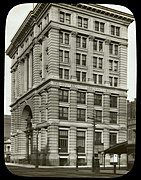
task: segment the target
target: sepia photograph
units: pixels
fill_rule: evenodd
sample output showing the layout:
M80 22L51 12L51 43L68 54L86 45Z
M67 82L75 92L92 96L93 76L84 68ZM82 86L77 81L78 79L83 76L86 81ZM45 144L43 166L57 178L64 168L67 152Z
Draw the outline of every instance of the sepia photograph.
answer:
M72 3L24 3L13 7L9 12L6 19L5 32L4 102L4 157L5 165L12 174L23 177L54 177L77 178L107 178L120 177L128 174L134 166L135 159L136 137L136 90L137 76L136 37L136 23L134 15L132 11L126 7L116 4Z

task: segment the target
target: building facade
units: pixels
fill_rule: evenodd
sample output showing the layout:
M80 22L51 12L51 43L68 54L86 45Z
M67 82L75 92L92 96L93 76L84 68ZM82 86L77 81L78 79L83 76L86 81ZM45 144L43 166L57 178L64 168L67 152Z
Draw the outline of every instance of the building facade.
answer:
M132 15L111 9L100 5L79 3L75 4L53 3L38 3L33 10L28 15L13 38L6 52L12 60L11 73L12 79L11 128L12 135L11 139L12 143L11 156L12 161L19 162L25 160L29 163L33 163L38 160L41 165L76 165L77 154L78 156L78 165L84 165L91 166L92 162L93 150L100 160L101 165L103 162L103 157L99 152L117 143L124 142L127 138L127 77L127 56L128 26L134 19ZM106 164L110 164L110 158L106 154ZM121 164L126 162L126 156L123 155ZM93 149L93 136L95 139L94 143L95 145Z
M127 135L128 139L127 137L128 143L127 153L128 155L128 168L131 169L134 164L135 158L135 153L136 137L136 99L133 100L135 101L127 101L127 126L128 134L127 132L128 137Z
M11 151L11 141L10 137L11 127L11 115L4 115L4 155L5 161L9 161L8 162L10 161Z

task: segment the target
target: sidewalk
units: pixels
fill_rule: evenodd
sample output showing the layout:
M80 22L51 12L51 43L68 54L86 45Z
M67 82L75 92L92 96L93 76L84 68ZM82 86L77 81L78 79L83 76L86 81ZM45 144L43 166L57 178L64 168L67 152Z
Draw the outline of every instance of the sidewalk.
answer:
M71 169L75 170L77 168L74 166L40 166L39 164L38 169ZM12 166L19 167L30 168L34 169L35 167L35 165L25 164L9 163L5 163L6 166ZM112 168L108 169L110 168L105 168L105 169L102 167L100 167L100 171L99 174L114 174L114 170ZM88 173L86 172L90 173L91 171L91 167L85 166L81 167L83 166L79 166L78 169L78 171L82 171ZM122 169L124 168L119 169L117 166L116 173L118 175L123 175L128 173L129 171Z

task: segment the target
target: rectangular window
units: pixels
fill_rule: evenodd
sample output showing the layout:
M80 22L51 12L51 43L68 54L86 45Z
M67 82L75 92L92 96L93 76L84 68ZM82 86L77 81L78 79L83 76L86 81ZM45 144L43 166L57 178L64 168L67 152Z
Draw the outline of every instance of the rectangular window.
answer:
M59 50L59 62L63 62L63 50Z
M86 72L82 72L82 82L86 82Z
M113 44L109 44L109 53L112 54L113 54Z
M59 34L59 42L62 43L63 43L63 33L61 31Z
M69 71L70 70L66 69L64 71L64 79L69 79Z
M68 131L66 130L59 130L59 152L63 152L67 153L68 151Z
M111 35L115 35L115 26L111 25Z
M117 112L110 112L110 123L112 123L117 124Z
M60 22L64 22L64 13L62 12L60 12Z
M97 68L97 57L93 57L93 68Z
M117 133L110 133L110 146L112 146L116 144L117 142Z
M86 93L84 92L77 92L77 103L81 104L85 104L86 102Z
M95 84L97 84L97 74L93 74L94 85Z
M81 37L77 36L76 39L76 47L79 48L81 47Z
M114 50L115 53L113 54L118 55L118 45L115 45L115 52Z
M109 78L109 82L110 86L113 86L112 79L114 78L110 77Z
M62 79L63 77L63 69L61 68L59 68L59 78Z
M69 63L69 51L65 51L65 55L64 60L65 63Z
M99 58L99 69L102 69L103 65L103 58Z
M78 16L78 27L82 27L82 17Z
M86 66L86 55L82 55L82 66Z
M101 41L99 41L99 51L103 51L103 42Z
M100 32L104 32L104 23L100 23Z
M85 132L83 131L77 131L77 147L78 153L85 153Z
M96 145L100 145L101 143L101 138L102 132L95 132L95 143Z
M76 53L76 65L80 65L80 54L78 53Z
M110 107L117 107L117 97L115 96L110 96Z
M116 71L117 73L118 69L118 61L114 61L114 71Z
M86 48L86 38L83 37L82 40L82 48Z
M102 106L102 95L100 94L95 94L94 97L94 105L97 105Z
M68 120L68 108L66 107L59 107L59 119Z
M111 60L109 60L109 70L112 71L113 69L113 61Z
M76 71L76 75L77 81L80 81L80 71Z
M99 31L99 22L97 21L95 21L95 31Z
M96 40L94 40L93 43L93 48L96 52L97 50L97 45L98 41Z
M102 84L102 75L99 75L99 84Z
M102 121L102 111L100 110L96 110L96 121L97 123L101 123Z
M116 36L120 36L120 27L116 27Z
M88 19L86 18L84 18L83 22L83 26L84 28L88 28Z
M118 78L114 77L114 87L117 87L118 83Z
M59 89L59 101L64 102L68 102L68 90Z
M77 109L77 121L85 121L85 111L87 110L83 109Z
M66 14L66 23L68 24L72 23L70 22L71 20L71 15L67 13Z
M69 44L69 34L65 33L65 44Z

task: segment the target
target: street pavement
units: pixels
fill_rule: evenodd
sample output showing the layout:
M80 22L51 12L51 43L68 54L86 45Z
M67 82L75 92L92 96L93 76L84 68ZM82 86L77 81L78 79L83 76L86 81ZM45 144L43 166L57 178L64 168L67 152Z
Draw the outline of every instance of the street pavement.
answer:
M101 168L99 173L96 173L92 172L91 168L78 168L78 170L75 169L77 168L71 167L56 167L50 166L35 168L35 166L31 165L30 166L24 165L23 165L10 164L6 165L8 170L12 173L12 174L20 176L33 177L59 177L76 178L80 177L87 178L108 178L119 177L123 176L123 175L128 173L128 171L122 170L118 170L117 168L116 174L113 173L113 169L108 169L106 170L102 169Z

